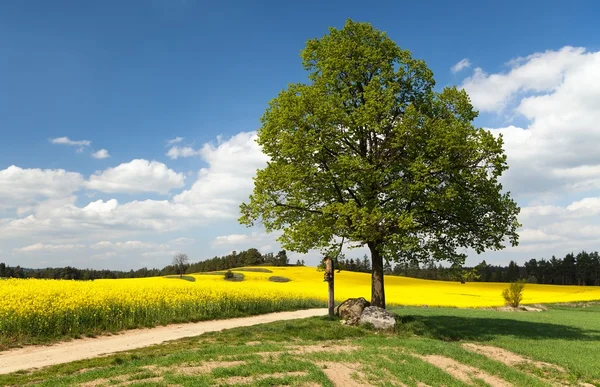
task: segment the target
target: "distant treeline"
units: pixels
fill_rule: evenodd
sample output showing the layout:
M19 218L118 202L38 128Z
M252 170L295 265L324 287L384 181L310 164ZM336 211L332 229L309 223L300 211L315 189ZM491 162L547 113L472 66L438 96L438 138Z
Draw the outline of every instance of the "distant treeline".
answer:
M493 265L487 264L485 260L476 266L459 268L445 267L431 263L420 265L416 262L391 265L387 262L384 268L385 274L425 279L453 281L498 282L510 282L524 278L529 283L564 285L600 286L600 256L598 252L590 253L583 251L575 255L573 253L567 254L563 259L554 257L548 260L544 259L531 259L522 266L511 260L508 266ZM366 256L361 259L353 259L347 260L341 258L338 262L338 268L342 270L365 272L370 272L370 262Z
M8 266L0 262L0 278L32 278L89 280L98 279L137 278L179 274L178 269L171 264L161 269L154 269L143 268L136 270L125 271L109 270L81 269L70 267L36 269ZM217 271L250 265L281 266L289 265L289 259L284 249L276 254L270 253L262 254L255 248L251 248L238 253L234 251L226 256L216 257L198 262L185 265L185 273ZM297 260L296 265L304 265L304 260Z
M600 254L596 252L590 253L583 251L575 255L571 253L562 258L540 259L530 259L522 267L512 260L508 266L493 265L487 264L485 260L474 267L452 268L434 264L401 263L393 265L386 263L384 269L386 274L433 280L489 282L511 282L522 278L530 283L568 285L600 286ZM128 271L79 269L71 267L35 269L7 266L0 262L0 277L65 279L88 280L106 278L136 278L179 274L177 268L171 264L161 269L152 269L144 268ZM185 265L185 273L220 271L237 267L266 265L273 266L285 266L290 264L285 249L276 253L261 254L255 247L238 253L234 251L227 255ZM338 259L337 268L341 270L370 273L371 269L371 261L366 255L361 259ZM295 265L304 266L304 261L298 260Z

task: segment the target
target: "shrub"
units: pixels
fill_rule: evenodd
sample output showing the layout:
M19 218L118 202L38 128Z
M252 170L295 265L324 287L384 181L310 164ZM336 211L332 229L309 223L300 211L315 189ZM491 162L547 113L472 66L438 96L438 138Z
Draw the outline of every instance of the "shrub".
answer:
M511 282L508 288L503 290L502 295L506 302L506 304L512 307L517 308L522 300L523 296L522 294L524 290L525 286L525 279L514 282Z
M274 282L279 282L284 283L282 282L287 282L291 281L291 279L286 277L278 276L271 276L270 278L269 276L269 281Z
M224 275L224 279L227 281L238 282L243 281L245 277L243 274L239 273L234 273L230 270L228 270Z

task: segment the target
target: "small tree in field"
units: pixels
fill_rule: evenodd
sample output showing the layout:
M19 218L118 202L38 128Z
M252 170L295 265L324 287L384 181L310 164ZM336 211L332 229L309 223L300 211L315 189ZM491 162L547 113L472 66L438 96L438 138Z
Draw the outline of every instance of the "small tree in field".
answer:
M186 267L189 261L187 254L182 253L178 253L180 254L176 254L173 258L173 262L172 263L175 268L177 274L180 274L180 279L185 272L186 268Z
M512 307L517 308L522 300L523 296L522 294L524 290L525 286L525 280L523 279L515 282L510 283L509 287L503 290L502 295L506 302L506 304Z
M292 84L272 100L262 118L262 125L257 134L257 142L270 160L265 168L258 171L254 181L254 190L247 203L242 203L240 222L249 226L259 221L268 232L283 231L279 239L284 249L304 253L314 248L331 255L341 239L350 243L351 247L369 247L371 258L367 265L372 274L371 302L373 306L385 307L384 278L384 259L396 262L416 262L445 261L461 267L467 255L458 251L469 247L479 253L489 249L497 250L518 243L518 207L509 194L504 192L498 179L508 167L502 137L472 125L477 115L466 92L453 87L436 90L432 72L423 61L413 58L410 52L402 49L384 33L367 24L348 21L342 29L332 28L322 39L310 39L302 53L303 66L309 73L307 83Z

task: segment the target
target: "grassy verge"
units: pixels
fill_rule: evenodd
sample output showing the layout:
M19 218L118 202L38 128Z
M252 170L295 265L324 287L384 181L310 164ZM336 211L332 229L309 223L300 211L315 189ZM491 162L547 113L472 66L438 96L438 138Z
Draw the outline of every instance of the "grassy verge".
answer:
M363 327L340 326L339 321L325 317L274 323L251 327L233 329L105 357L56 366L37 371L0 376L0 384L16 384L35 383L46 386L81 385L186 385L192 386L239 385L265 386L274 385L322 386L348 385L352 382L386 386L403 384L409 386L425 385L434 386L493 385L497 381L516 386L545 386L551 384L572 385L583 382L600 386L600 307L575 308L561 306L539 313L506 313L496 311L449 308L395 308L399 323L396 332L376 332ZM496 357L473 351L469 345L505 351L512 356ZM507 360L515 357L523 360L512 364L506 364ZM540 361L551 363L543 368Z

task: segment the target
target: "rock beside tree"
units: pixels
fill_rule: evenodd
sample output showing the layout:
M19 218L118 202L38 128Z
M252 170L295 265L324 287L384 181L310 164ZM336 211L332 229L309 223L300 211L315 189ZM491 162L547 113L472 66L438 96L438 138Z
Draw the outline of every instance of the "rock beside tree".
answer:
M348 299L336 307L335 306L334 312L335 316L339 316L342 320L344 324L349 325L358 325L360 319L364 309L370 306L370 302L368 302L365 298L362 297L358 298L352 298Z
M351 298L343 302L334 309L335 315L340 317L343 325L351 325L370 324L376 329L390 330L395 327L396 321L393 314L382 308L370 305L370 303L363 297Z
M388 330L394 329L396 322L394 315L390 312L382 308L374 306L369 306L364 309L361 315L359 320L360 324L371 324L375 329Z

